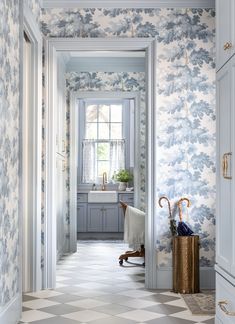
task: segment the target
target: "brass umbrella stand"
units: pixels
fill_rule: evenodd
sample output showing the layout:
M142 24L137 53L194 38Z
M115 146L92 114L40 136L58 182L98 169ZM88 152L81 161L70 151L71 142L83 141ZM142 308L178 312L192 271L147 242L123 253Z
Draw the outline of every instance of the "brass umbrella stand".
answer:
M178 227L176 232L175 221L172 217L170 202L168 198L164 196L159 199L159 203L160 207L163 207L161 203L163 199L167 200L168 204L170 222L170 226L173 238L173 292L177 293L186 294L200 293L199 274L199 235L192 235L192 232L183 221L182 204L183 200L187 202L187 207L191 206L190 205L190 201L186 198L181 198L177 203L179 210L179 222Z

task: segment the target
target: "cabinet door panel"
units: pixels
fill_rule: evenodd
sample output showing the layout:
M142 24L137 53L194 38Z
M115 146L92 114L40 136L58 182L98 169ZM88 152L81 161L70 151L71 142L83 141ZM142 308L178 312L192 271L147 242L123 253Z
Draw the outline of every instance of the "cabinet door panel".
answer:
M232 181L224 177L225 173L231 176L231 157L227 156L228 168L227 172L223 171L224 161L224 154L231 152L231 120L232 116L231 107L231 97L230 93L231 89L231 77L230 64L226 64L219 72L217 78L217 152L217 227L217 261L220 266L229 272L231 271L232 251L232 208L231 202L232 202L231 192L232 188Z
M77 207L77 232L86 232L87 230L87 204L83 203L85 204L78 204Z
M235 7L234 0L216 0L216 13L217 11L216 20L216 44L217 66L218 71L235 52L235 34L234 30L235 26L234 22L235 14ZM226 44L231 44L231 47L226 48Z
M235 129L234 125L235 121L235 57L233 57L231 61L231 69L230 67L231 75L231 95L232 93L231 100L231 121L232 119L231 136L232 158L232 167L231 196L231 204L232 224L231 222L232 235L230 244L231 246L230 247L232 251L231 274L235 277L235 234L234 236L235 230L235 206L234 202L235 192L235 163L234 165L235 159Z
M118 208L117 204L112 204L114 205L104 205L103 212L103 231L106 232L118 232Z
M88 232L102 232L103 216L103 210L102 212L103 207L102 205L92 204L88 204L88 218L87 216L88 224Z

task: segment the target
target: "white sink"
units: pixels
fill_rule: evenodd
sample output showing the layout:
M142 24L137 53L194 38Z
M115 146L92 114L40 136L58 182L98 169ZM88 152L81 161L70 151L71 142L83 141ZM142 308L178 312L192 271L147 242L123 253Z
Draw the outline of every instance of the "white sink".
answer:
M116 203L118 199L118 196L116 191L89 191L88 196L88 203Z

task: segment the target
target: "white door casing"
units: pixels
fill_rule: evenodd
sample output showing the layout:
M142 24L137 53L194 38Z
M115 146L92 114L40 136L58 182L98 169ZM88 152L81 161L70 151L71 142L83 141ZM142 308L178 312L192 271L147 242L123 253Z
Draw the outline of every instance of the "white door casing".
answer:
M63 51L69 52L74 51L146 51L146 69L147 91L146 97L147 109L146 130L147 128L146 141L147 152L146 159L147 163L146 184L147 207L146 228L146 240L145 244L146 250L146 288L156 288L157 280L157 268L156 270L157 259L155 246L156 238L156 219L155 215L156 189L156 148L154 144L156 136L156 73L156 40L149 38L137 38L125 39L113 38L82 39L54 38L46 40L45 48L46 62L46 95L45 106L47 119L46 124L47 129L46 134L46 157L45 166L46 170L45 189L46 202L45 207L45 222L46 226L45 239L46 252L45 257L45 281L43 284L44 288L55 288L56 256L56 225L55 202L55 162L56 142L55 125L56 81L57 53ZM70 252L76 251L76 220L77 188L76 173L74 161L70 161L70 166L72 173L70 173L70 184L71 188L70 195ZM71 152L72 156L76 155L76 141L75 136L71 136ZM74 132L76 116L76 110L71 112L72 127L71 131Z

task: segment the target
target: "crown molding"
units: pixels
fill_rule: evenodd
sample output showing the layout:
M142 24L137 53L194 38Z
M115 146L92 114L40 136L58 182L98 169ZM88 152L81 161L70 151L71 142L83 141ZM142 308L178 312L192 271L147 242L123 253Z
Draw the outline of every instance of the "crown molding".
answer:
M111 0L42 0L42 8L215 8L215 0L115 0L117 1Z

